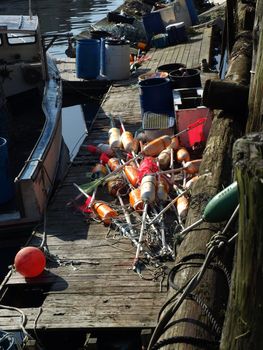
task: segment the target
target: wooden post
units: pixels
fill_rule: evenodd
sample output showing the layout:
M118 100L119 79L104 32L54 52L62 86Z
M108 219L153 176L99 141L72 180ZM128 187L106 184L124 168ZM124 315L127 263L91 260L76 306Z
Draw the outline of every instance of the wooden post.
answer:
M263 349L263 337L262 333L263 315L263 271L262 267L263 245L263 238L262 234L263 230L263 133L255 133L238 140L234 145L233 154L235 166L235 172L238 183L240 200L239 229L236 258L236 262L233 274L232 282L231 295L227 312L220 349L223 350L252 350Z
M230 184L233 180L232 175L232 147L234 142L237 138L241 137L244 131L244 125L230 113L216 111L212 124L207 144L203 156L203 160L200 167L199 173L202 175L195 184L192 190L190 206L185 227L187 227L200 218L205 206L210 198L211 198L225 186ZM196 325L185 321L177 323L164 332L160 338L162 340L173 337L201 338L211 341L213 338L212 333L197 325L201 322L211 328L212 327L211 320L200 304L194 300L188 297L183 303L175 314L171 319L171 322L182 319L193 319L197 321ZM222 310L226 288L222 287L222 279L214 269L208 269L199 285L194 292L204 304L213 311L214 320L218 325L218 331L223 321ZM233 47L230 59L228 72L226 80L244 85L249 85L252 50L251 34L248 32L243 35L239 36ZM215 225L204 223L199 227L188 233L178 249L177 254L176 263L183 259L189 262L197 262L195 256L204 256L206 252L206 245L210 240L215 231ZM181 288L197 271L197 268L193 268L190 264L177 272L175 284ZM197 345L182 343L163 346L162 349L167 350L184 350L197 349ZM175 291L171 288L168 293L168 300L174 295ZM161 317L163 318L166 310L166 307ZM203 262L200 258L198 262ZM205 175L208 171L209 175Z
M262 55L263 49L263 0L258 0L257 3L253 34L253 55L251 73L251 81L249 99L249 116L246 130L247 132L258 131L263 131L263 125L262 115L263 107L262 99L263 89L263 59Z

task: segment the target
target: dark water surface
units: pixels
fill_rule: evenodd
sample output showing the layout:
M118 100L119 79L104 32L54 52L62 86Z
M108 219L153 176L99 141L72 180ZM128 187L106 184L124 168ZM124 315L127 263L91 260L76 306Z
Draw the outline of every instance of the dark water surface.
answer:
M106 16L107 13L114 10L124 2L121 0L31 0L32 13L38 15L40 20L41 32L50 34L71 32L75 35ZM29 11L29 0L0 0L0 15L28 15ZM65 51L65 42L60 42L51 52L56 55L59 55Z

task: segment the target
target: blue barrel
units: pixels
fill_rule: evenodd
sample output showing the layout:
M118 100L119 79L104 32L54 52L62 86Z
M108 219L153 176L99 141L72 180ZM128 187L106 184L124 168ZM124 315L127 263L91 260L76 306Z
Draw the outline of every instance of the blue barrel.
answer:
M77 41L76 50L76 72L78 78L89 79L96 79L100 72L100 57L101 45L100 40L90 39L82 39Z
M188 10L189 14L191 19L192 25L198 24L198 22L199 22L197 13L196 8L192 0L185 0Z
M141 114L142 116L147 112L159 113L166 114L172 117L175 117L174 106L173 94L171 84L169 80L164 78L154 78L152 79L146 79L139 82L140 94L140 98Z
M13 187L11 181L11 177L9 173L8 156L7 142L5 138L0 137L0 204L3 204L7 202L12 198L14 193L13 191Z
M180 23L175 23L167 26L166 29L166 31L168 35L169 44L172 45L174 45L182 43L187 41L187 36L184 22L178 22Z
M165 27L162 20L160 13L161 12L152 12L148 14L143 16L143 22L147 37L149 42L150 42L153 36L157 34L164 33L165 33Z

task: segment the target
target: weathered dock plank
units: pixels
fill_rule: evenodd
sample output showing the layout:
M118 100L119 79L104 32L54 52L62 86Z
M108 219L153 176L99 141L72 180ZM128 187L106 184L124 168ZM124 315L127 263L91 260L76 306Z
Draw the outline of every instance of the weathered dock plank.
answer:
M75 159L64 182L58 189L48 208L44 227L36 229L29 244L39 245L42 240L42 231L46 232L49 251L52 259L48 261L47 268L43 275L37 278L28 281L14 272L2 288L3 293L2 304L12 300L9 294L17 295L19 291L31 290L39 291L43 299L41 304L36 306L26 296L13 300L14 306L21 307L27 318L27 330L46 329L50 330L63 329L136 328L150 328L155 327L158 313L166 298L166 289L163 281L165 274L164 269L151 267L142 272L145 279L140 277L131 270L135 249L129 241L118 236L114 237L107 227L91 220L87 221L74 207L67 204L79 194L71 183L83 184L86 180L86 174L96 161L95 157L90 155L82 148ZM114 83L105 97L87 138L83 144L96 144L107 141L107 132L111 124L105 114L110 113L114 116L122 115L127 130L134 131L141 126L141 116L137 78L141 74L148 70L155 70L158 65L177 62L185 63L189 67L197 65L204 58L209 56L210 48L208 36L212 29L201 30L194 38L190 39L188 43L162 49L153 49L148 53L151 59L143 64L129 80ZM0 328L8 330L18 330L20 315L13 311L0 309ZM71 70L64 66L65 73L64 79L72 79ZM115 205L114 200L108 196L106 200Z

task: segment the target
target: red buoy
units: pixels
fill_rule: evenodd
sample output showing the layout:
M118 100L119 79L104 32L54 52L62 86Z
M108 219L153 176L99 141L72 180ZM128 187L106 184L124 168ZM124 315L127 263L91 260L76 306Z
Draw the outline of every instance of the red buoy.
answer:
M23 248L16 254L14 262L15 268L17 272L18 272L25 277L35 277L41 274L43 271L46 265L46 259L44 254L40 249L36 247L29 246Z

